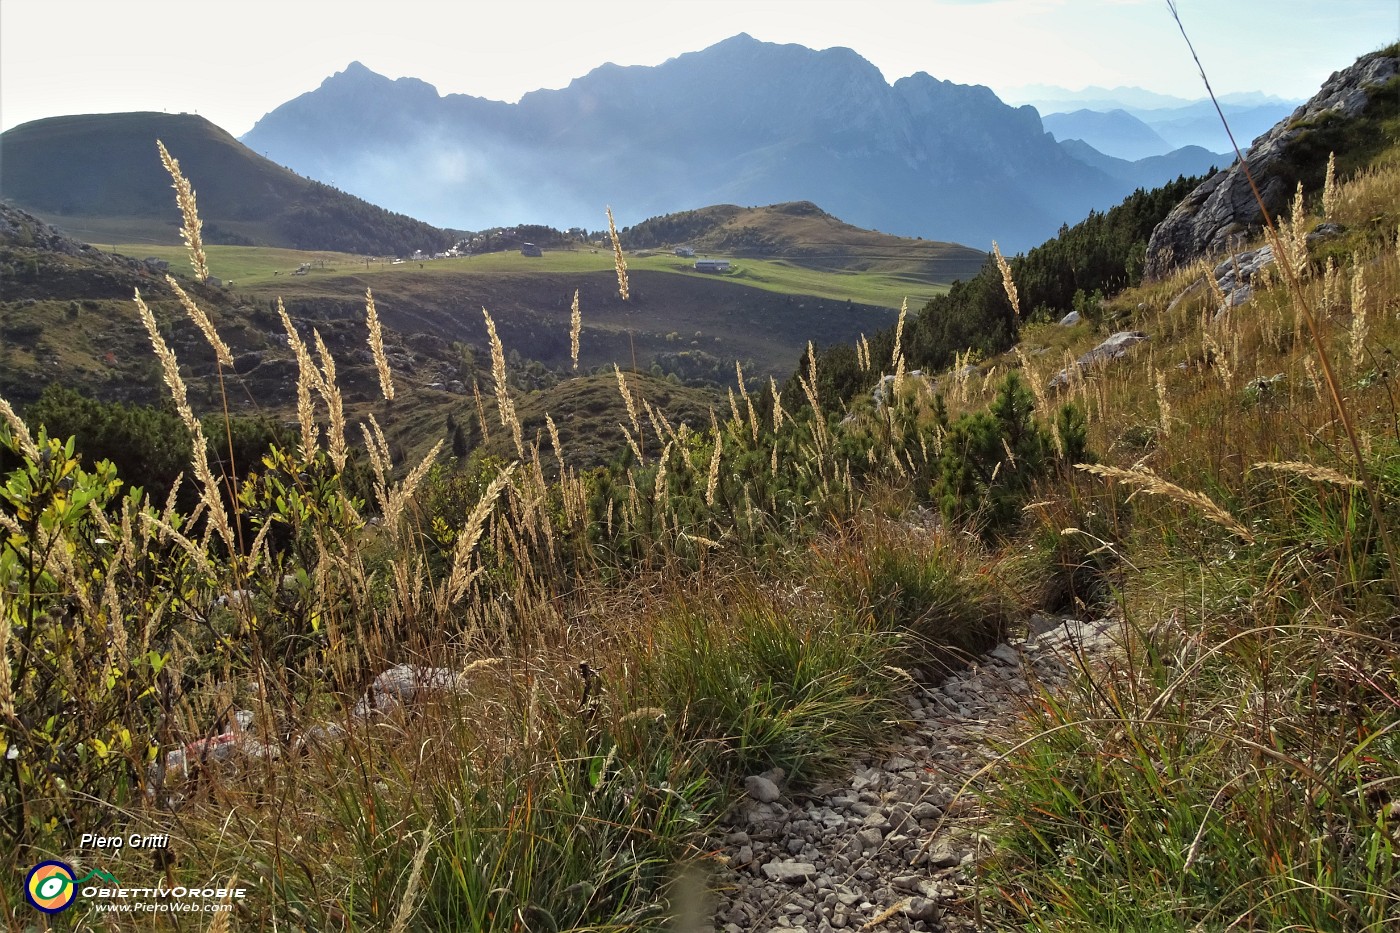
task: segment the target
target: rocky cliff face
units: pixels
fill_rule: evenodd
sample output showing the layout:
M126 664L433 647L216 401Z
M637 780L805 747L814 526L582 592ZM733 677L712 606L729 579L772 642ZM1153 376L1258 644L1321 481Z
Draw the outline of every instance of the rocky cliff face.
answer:
M1395 82L1400 72L1400 59L1394 46L1359 59L1353 66L1333 74L1314 97L1255 141L1244 158L1266 208L1274 216L1285 210L1298 182L1318 167L1307 163L1320 156L1324 163L1328 155L1318 147L1304 145L1317 130L1360 118L1382 97L1396 97ZM1263 227L1263 218L1243 167L1238 163L1206 180L1181 202L1155 230L1148 246L1145 271L1149 278L1161 278L1173 269L1204 256L1216 256L1235 248Z

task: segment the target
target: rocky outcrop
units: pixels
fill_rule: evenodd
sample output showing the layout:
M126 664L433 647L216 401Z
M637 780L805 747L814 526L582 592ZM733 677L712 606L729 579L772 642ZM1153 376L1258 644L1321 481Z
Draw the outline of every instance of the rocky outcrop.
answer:
M153 271L145 263L101 251L92 246L69 237L56 228L27 212L7 203L0 203L0 249L20 249L55 253L72 257L80 256L110 267L133 271Z
M1080 372L1096 365L1101 365L1126 355L1129 349L1136 344L1149 339L1145 333L1137 331L1121 331L1113 334L1098 345L1083 355L1075 362L1074 367ZM1059 371L1048 383L1050 388L1061 388L1069 384L1071 377L1070 369L1066 368Z
M1272 246L1264 246L1257 249L1234 254L1217 265L1213 271L1218 291L1223 297L1223 302L1216 310L1216 318L1228 310L1246 303L1253 295L1255 278L1265 269L1275 263Z
M1360 58L1353 66L1332 75L1313 98L1253 143L1244 159L1270 214L1284 212L1300 178L1299 168L1290 157L1294 144L1318 121L1328 117L1358 118L1381 90L1400 74L1400 59L1392 48ZM1208 178L1169 213L1153 232L1148 248L1144 273L1150 279L1162 278L1173 269L1202 257L1213 257L1237 248L1262 226L1262 215L1243 167L1238 163Z

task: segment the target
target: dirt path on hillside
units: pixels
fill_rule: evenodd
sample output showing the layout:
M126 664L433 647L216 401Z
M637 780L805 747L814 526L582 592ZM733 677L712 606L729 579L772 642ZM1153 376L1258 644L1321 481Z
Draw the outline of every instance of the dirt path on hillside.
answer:
M1063 683L1086 660L1111 648L1118 627L1107 619L1089 622L1035 615L1028 636L1003 643L937 687L919 687L904 698L910 722L899 744L879 756L857 761L847 777L789 796L778 774L754 775L746 781L746 796L716 833L729 866L715 881L714 929L730 933L854 930L871 931L967 931L982 929L973 880L976 864L990 853L990 840L979 832L988 817L967 785L995 755L1036 682L1052 688Z

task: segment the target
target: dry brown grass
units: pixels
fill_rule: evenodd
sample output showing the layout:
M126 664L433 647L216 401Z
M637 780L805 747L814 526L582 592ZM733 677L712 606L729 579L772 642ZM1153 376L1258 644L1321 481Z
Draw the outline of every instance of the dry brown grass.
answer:
M614 253L615 269L618 281L619 294L624 302L630 300L630 294L627 265L620 242L610 205L606 210L610 238Z
M365 299L366 305L366 320L368 332L368 344L375 363L379 378L382 395L387 401L394 401L395 389L390 368L384 348L382 331L371 289L366 289Z
M202 241L202 222L198 213L195 193L189 181L183 176L178 161L171 156L161 140L157 140L157 147L162 163L172 178L172 186L176 190L177 203L182 215L181 235L189 253L194 275L197 281L204 282L210 275Z
M1002 254L996 241L993 240L993 254L1001 274L1003 287L1008 299L1012 305L1015 316L1020 318L1020 309L1019 294L1009 264Z
M579 299L579 290L576 289L571 303L570 352L572 367L576 372L578 368L578 363L580 347L581 325L581 315Z

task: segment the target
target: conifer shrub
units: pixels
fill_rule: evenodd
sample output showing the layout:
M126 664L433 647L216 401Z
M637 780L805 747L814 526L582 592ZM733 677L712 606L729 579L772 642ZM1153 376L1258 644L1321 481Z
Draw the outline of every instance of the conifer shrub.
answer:
M1011 528L1019 518L1021 507L1035 482L1048 474L1054 453L1050 437L1034 420L1035 400L1017 372L1007 373L988 411L965 414L951 422L942 441L942 451L931 495L948 521L975 523L985 534L995 535Z

